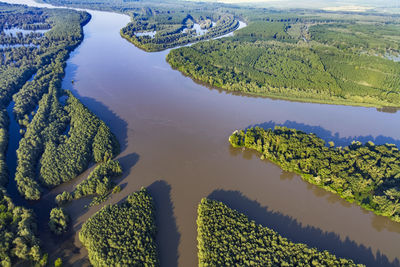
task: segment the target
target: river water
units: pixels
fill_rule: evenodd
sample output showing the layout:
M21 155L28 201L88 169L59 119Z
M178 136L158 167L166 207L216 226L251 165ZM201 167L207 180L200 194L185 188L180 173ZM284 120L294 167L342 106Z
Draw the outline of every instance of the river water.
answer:
M129 22L128 16L106 12L90 11L93 19L84 28L85 40L72 54L68 62L63 87L72 91L80 100L109 125L122 145L122 151L119 157L125 172L119 183L123 189L121 193L113 196L107 203L116 203L143 186L148 187L157 205L158 234L157 238L162 266L197 266L196 220L198 204L203 196L219 200L244 213L257 222L274 230L296 242L303 242L321 249L327 249L341 257L348 257L371 266L399 266L400 244L400 224L365 211L355 205L347 203L336 196L303 181L299 176L281 171L279 167L267 161L261 161L255 153L233 149L229 146L228 137L234 130L260 124L266 127L283 125L315 133L328 141L332 140L338 145L347 145L355 138L362 141L371 140L378 144L388 142L400 145L400 114L380 112L372 108L301 103L227 93L200 85L171 68L165 60L168 51L149 53L142 51L120 37L119 30ZM73 233L59 240L49 237L46 228L41 234L51 257L62 256L65 264L78 266L87 264L86 251L78 241L78 232L83 222L101 207L84 209L84 200L72 203L68 208L73 220ZM50 192L43 199L51 200L57 192L71 188L80 178ZM17 1L33 5L37 4L28 0Z

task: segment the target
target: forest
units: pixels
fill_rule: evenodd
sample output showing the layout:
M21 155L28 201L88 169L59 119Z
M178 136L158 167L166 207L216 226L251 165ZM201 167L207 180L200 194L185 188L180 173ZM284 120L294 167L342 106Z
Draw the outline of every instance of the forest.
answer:
M138 47L146 51L151 52L159 51L221 36L231 32L238 28L239 24L239 17L233 15L232 7L224 4L216 3L207 3L183 1L173 1L169 0L163 1L154 0L150 1L120 1L116 0L108 1L103 0L97 1L88 0L84 2L77 0L72 1L62 0L41 0L41 2L64 6L84 7L99 10L104 10L125 13L131 17L131 22L119 31L121 36Z
M197 12L173 14L169 11L165 14L150 15L142 16L138 15L133 17L133 21L121 30L121 36L134 44L138 47L150 52L158 51L190 43L217 37L233 31L239 26L239 23L233 16L224 14ZM194 24L198 24L202 29L207 31L203 34L199 35L194 28ZM154 37L144 35L140 36L136 34L146 32L156 32Z
M56 201L59 206L63 205L75 199L79 199L83 197L90 196L95 196L92 202L92 205L97 204L104 201L110 193L115 187L113 180L114 179L122 175L122 168L120 164L117 160L109 159L105 161L98 164L85 180L78 184L72 192L65 191L60 194L56 196Z
M253 221L251 221L244 215L228 207L224 204L220 202L203 198L198 207L197 227L198 235L198 250L199 266L364 266L359 264L355 264L352 260L348 259L339 258L327 251L320 251L315 248L310 248L306 244L298 243L294 243L268 228L257 224Z
M154 206L153 200L145 188L141 188L143 189L128 196L127 200L120 204L108 205L103 208L86 221L83 225L79 235L80 240L88 250L90 262L94 266L159 266L155 237L157 231L155 223Z
M168 54L167 59L172 67L197 81L225 90L298 101L351 105L383 107L391 106L400 107L400 63L388 58L399 55L400 35L400 19L367 17L358 22L352 21L350 15L346 20L329 17L291 17L283 14L281 19L264 18L250 21L247 27L237 31L233 37L203 42L173 50Z
M262 159L267 159L279 165L283 170L298 173L306 181L316 185L338 195L349 202L353 202L368 210L380 215L388 217L394 221L400 222L400 151L394 144L376 145L370 141L364 144L357 141L346 147L336 147L333 142L326 143L314 134L309 134L293 129L278 126L273 129L265 129L258 127L237 131L230 136L229 141L233 147L253 149L260 153Z
M8 197L5 190L0 188L0 262L1 266L11 266L15 259L16 258L30 262L34 262L43 267L47 262L47 255L41 252L40 242L37 236L37 226L33 212L25 208L14 205L10 197Z
M49 225L50 229L54 234L59 235L67 231L68 227L69 220L69 216L65 211L63 208L53 208L50 213Z
M3 55L0 60L0 202L1 266L9 266L20 260L30 265L43 266L47 265L47 254L42 251L37 234L36 218L33 212L25 207L14 205L11 197L7 195L6 187L15 185L22 196L29 200L39 200L42 193L53 187L70 180L87 169L90 163L106 164L119 153L119 144L107 125L91 112L70 92L61 89L61 84L67 60L71 51L79 45L83 39L83 27L90 19L90 15L85 12L61 9L43 9L0 3L0 27L2 31L0 35L0 50ZM9 135L8 131L10 120L16 120L21 128L20 134L21 138L17 151L17 166L15 177L10 177L5 160ZM55 208L50 213L49 227L55 234L60 234L68 230L68 216L62 208ZM13 102L13 116L9 116L6 109ZM122 172L118 163L110 171ZM17 30L32 31L24 35ZM5 30L16 30L16 33L9 33Z

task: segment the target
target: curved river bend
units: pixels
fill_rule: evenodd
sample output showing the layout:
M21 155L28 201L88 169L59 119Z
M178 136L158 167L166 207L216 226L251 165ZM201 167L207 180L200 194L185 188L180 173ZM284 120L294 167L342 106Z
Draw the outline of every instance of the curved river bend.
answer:
M68 62L63 87L72 90L87 106L110 126L122 145L122 152L119 158L125 170L123 178L119 181L123 189L121 193L113 196L107 203L116 203L143 186L147 186L156 200L159 232L157 236L162 266L197 266L196 218L198 202L205 196L223 201L233 208L242 211L257 222L274 229L294 241L305 243L372 266L397 266L400 253L400 225L382 217L376 216L342 200L334 195L302 181L297 175L282 172L280 168L269 162L259 160L256 154L232 149L227 140L232 131L261 123L265 126L284 125L316 133L327 140L332 140L338 145L349 144L353 139L372 140L376 143L392 142L400 146L400 114L382 113L373 108L354 107L301 103L229 94L197 84L172 69L165 60L168 51L147 54L120 37L119 30L129 22L128 16L107 12L89 11L93 18L84 28L85 40L72 54ZM70 265L80 266L87 264L86 251L78 241L78 232L83 222L100 208L83 209L83 202L77 201L67 208L72 215L75 233L60 244L43 232L44 244L53 256L60 256ZM78 179L51 192L44 198L51 200L55 194L77 183ZM9 2L43 6L28 0L13 1Z

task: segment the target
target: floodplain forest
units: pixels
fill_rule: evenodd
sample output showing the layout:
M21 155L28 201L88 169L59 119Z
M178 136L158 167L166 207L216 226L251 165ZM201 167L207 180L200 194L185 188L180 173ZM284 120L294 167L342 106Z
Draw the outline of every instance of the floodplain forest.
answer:
M3 55L0 59L0 190L0 234L1 246L0 253L2 266L9 266L21 260L32 265L43 266L47 264L47 254L42 251L37 232L37 223L33 211L21 206L15 206L7 191L8 188L15 186L23 197L28 200L39 200L44 191L72 179L87 169L90 163L97 163L108 166L119 152L119 145L114 135L105 123L87 109L72 93L61 88L61 83L65 73L66 62L71 51L79 45L83 39L83 27L91 18L88 12L60 9L44 9L0 3L1 51ZM11 120L16 120L20 128L20 132L14 133L21 137L17 151L17 164L15 174L10 172L5 160L9 136L8 127ZM54 208L50 213L49 228L56 234L62 234L68 230L69 215L61 208ZM111 171L122 172L118 163ZM8 107L12 108L12 113L7 112ZM106 191L110 184L104 184Z
M278 126L273 129L265 129L258 127L245 130L235 131L229 138L231 145L237 148L247 148L259 152L262 160L267 159L279 165L283 170L298 173L306 181L316 185L338 195L349 202L354 202L362 207L379 215L388 217L394 221L400 222L400 181L400 151L394 144L376 145L370 141L364 144L355 140L351 145L344 147L336 147L332 141L328 145L314 134L309 134L293 129Z
M350 15L336 19L327 14L315 14L314 16L279 13L272 16L268 13L263 17L249 17L247 27L237 31L233 37L203 42L173 50L168 54L167 59L171 66L195 80L207 84L212 87L220 88L230 91L269 97L299 101L346 105L352 105L382 107L400 107L400 62L392 59L400 54L400 20L391 16L374 18L367 14L359 21L354 21Z
M94 266L158 266L159 264L155 239L156 235L156 230L153 199L144 187L140 191L133 193L122 204L108 205L103 208L85 222L79 234L79 239L88 250L90 262Z
M197 229L198 231L198 250L199 266L306 266L364 266L360 264L355 264L352 260L339 258L327 251L319 251L304 244L300 243L294 243L278 234L278 233L266 227L261 226L250 220L244 215L232 209L220 202L203 198L198 207Z

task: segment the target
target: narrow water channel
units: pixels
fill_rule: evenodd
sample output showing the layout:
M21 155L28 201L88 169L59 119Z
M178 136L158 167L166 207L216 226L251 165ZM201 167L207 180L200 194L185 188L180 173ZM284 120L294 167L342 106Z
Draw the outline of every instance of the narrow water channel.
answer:
M260 160L255 153L232 149L228 142L229 135L235 130L254 125L269 127L284 125L316 134L339 145L349 144L354 139L364 141L371 140L378 144L388 142L400 145L400 113L386 113L370 108L302 103L231 94L199 85L171 68L165 60L168 51L148 54L119 37L119 30L129 22L128 16L106 12L90 11L93 19L84 28L85 40L72 54L68 62L63 87L72 91L86 105L110 126L122 145L122 152L119 157L125 171L123 178L119 181L123 189L121 193L113 196L107 203L116 203L143 186L148 187L156 201L159 233L158 241L162 266L197 266L196 216L198 203L205 196L222 201L260 223L297 242L303 242L321 249L327 249L341 257L348 257L371 266L399 266L400 244L400 224L365 211L355 205L347 203L336 196L301 180L299 176L284 172L272 163ZM79 266L85 263L86 251L80 246L77 232L70 238L66 238L58 247L46 239L45 246L53 254L60 253L68 264ZM72 216L75 231L79 230L83 222L100 208L83 209L84 203L78 202L68 208ZM73 185L75 181L54 190L46 198ZM37 5L26 0L21 2Z

